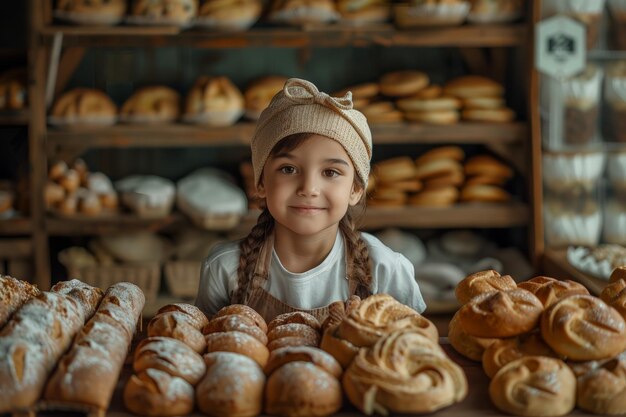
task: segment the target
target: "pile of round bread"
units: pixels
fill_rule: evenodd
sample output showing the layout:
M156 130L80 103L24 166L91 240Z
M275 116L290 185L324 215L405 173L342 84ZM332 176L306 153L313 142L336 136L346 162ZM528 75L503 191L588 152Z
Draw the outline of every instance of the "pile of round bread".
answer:
M502 187L513 175L513 171L509 166L489 155L476 155L466 159L464 150L457 146L444 146L431 149L414 160L407 156L396 157L378 162L374 164L368 187L368 205L374 206L393 207L409 205L427 207L446 207L454 204L458 201L465 202L509 202L512 196Z
M401 70L384 74L377 82L370 82L356 85L342 89L335 95L342 95L348 91L352 91L354 106L367 117L369 124L396 123L406 120L420 123L442 125L454 124L461 120L492 123L510 122L515 119L515 113L506 107L503 86L494 80L485 77L474 75L461 76L450 80L443 85L431 84L429 76L423 72L415 70Z
M568 414L575 406L597 414L626 414L622 388L626 383L626 359L622 353L626 348L626 290L626 267L620 267L612 273L611 284L602 292L601 298L593 297L583 285L569 280L563 281L548 277L539 276L518 284L508 275L501 275L492 270L478 272L470 275L457 285L456 295L461 307L450 322L448 335L451 345L463 356L482 363L485 373L490 377L489 394L495 406L501 410L515 415L534 416L555 416Z

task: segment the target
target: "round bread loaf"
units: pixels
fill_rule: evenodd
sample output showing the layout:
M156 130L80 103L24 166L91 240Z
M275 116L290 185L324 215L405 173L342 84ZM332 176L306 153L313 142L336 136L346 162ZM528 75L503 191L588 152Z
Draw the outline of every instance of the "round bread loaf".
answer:
M288 77L273 75L275 76L266 76L253 81L244 92L245 104L245 109L255 116L254 119L257 119L260 114L269 104L274 95L281 91Z
M468 334L478 337L489 338L502 338L516 336L530 331L536 326L543 311L543 306L536 296L526 290L515 289L507 291L486 292L478 295L462 306L458 313L460 324Z
M500 369L507 364L513 361L526 356L536 356L557 357L550 347L545 343L538 332L532 332L512 338L497 340L485 349L482 359L483 369L489 378L493 378Z
M353 99L369 99L374 97L378 95L379 91L379 83L370 82L351 86L343 89L333 94L334 97L343 97L349 90L352 94Z
M192 348L196 352L201 353L206 349L206 341L200 330L196 327L197 323L192 322L189 316L183 313L175 312L167 312L156 316L150 321L147 327L147 334L149 337L158 336L164 336L180 340Z
M514 173L511 167L501 162L497 159L489 155L476 155L468 158L464 166L465 173L467 176L482 175L487 175L496 177L500 177L508 179L513 177Z
M284 364L274 371L268 379L265 391L265 410L268 414L273 415L292 417L307 416L327 416L336 412L342 407L342 392L341 385L338 379L320 367L310 362L295 361Z
M318 348L306 346L296 346L292 347L285 347L273 350L270 355L268 362L265 368L266 375L271 375L275 370L288 363L299 361L311 363L321 368L336 378L340 378L342 372L342 368L332 355Z
M419 332L408 330L400 330L385 335L371 348L362 348L345 372L342 380L345 392L351 403L364 413L370 415L375 412L383 415L394 413L430 413L460 401L467 395L467 382L463 369L447 358L439 345Z
M406 70L402 71L391 72L382 76L379 82L380 86L380 92L384 95L392 97L400 97L409 96L416 93L427 86L429 82L428 76L424 73L417 71Z
M127 121L158 122L173 122L180 116L180 94L171 88L164 86L150 86L137 89L124 103L120 111L120 115L125 116ZM132 119L133 117L140 119Z
M511 195L505 190L500 187L491 185L481 184L471 184L473 185L466 184L461 191L460 199L463 201L473 202L506 202L511 200Z
M619 280L622 279L626 280L626 266L617 266L612 272L609 278L609 282L614 282Z
M447 207L453 205L458 200L459 192L455 186L441 186L443 187L431 188L426 188L418 193L413 195L408 198L408 204L413 206L428 207ZM440 177L432 177L436 179Z
M621 279L612 282L603 289L599 297L604 301L610 306L614 308L626 319L626 280Z
M518 286L510 275L500 275L496 270L484 270L469 275L460 282L455 289L455 295L460 304L464 304L468 302L475 296L488 292L514 290Z
M482 97L495 97L503 95L504 89L502 85L488 78L476 75L468 75L455 78L451 80L444 85L444 93L461 98Z
M217 332L237 331L249 334L259 340L262 344L267 345L268 341L267 335L249 317L233 314L234 315L229 315L218 317L210 321L208 325L204 327L203 331L204 335Z
M219 332L206 335L207 348L207 352L211 352L222 351L238 353L249 357L256 361L261 367L265 366L269 357L269 352L268 348L254 337L248 334L237 331L230 331L226 332Z
M456 351L462 355L472 360L480 362L482 359L484 350L499 339L493 338L481 338L472 336L465 332L463 328L459 323L457 311L449 323L448 332L448 338L449 342Z
M444 175L458 171L462 172L463 168L459 162L453 159L441 158L436 158L438 159L422 160L418 165L416 162L415 173L415 178L426 181L430 178Z
M162 307L157 311L157 315L163 314L169 312L178 312L183 313L191 317L193 321L189 324L193 324L197 329L201 330L207 325L209 321L205 314L197 307L193 305L185 303L172 303Z
M547 344L560 355L576 361L594 360L608 358L616 355L626 349L626 323L619 313L600 299L589 295L575 295L560 300L546 309L541 319L541 333Z
M228 315L236 314L245 316L249 318L260 328L267 334L267 324L261 315L251 308L245 305L239 304L232 304L221 309L214 315L213 319L223 316Z
M576 380L574 374L565 363L558 359L538 356L527 356L509 363L498 372L491 381L489 387L489 393L492 401L497 408L508 413L521 416L558 416L567 414L574 408L576 401Z
M230 352L213 352L203 356L207 366L207 372L196 388L196 401L200 410L207 415L214 417L251 417L259 415L262 410L263 395L266 379L262 369L257 362L246 356Z
M454 124L458 122L460 117L458 111L454 110L434 110L432 111L417 111L405 112L405 117L407 120L422 123L440 125L445 125Z
M157 369L147 369L136 375L132 375L124 388L123 397L124 403L127 409L136 414L150 416L178 416L192 413L194 406L194 388L185 380Z
M431 189L444 188L452 186L455 187L462 185L465 179L465 177L462 171L451 171L444 174L428 178L424 182L424 188Z
M412 159L406 155L402 157L397 157L388 159L375 163L373 167L373 171L378 181L385 183L386 182L392 183L396 181L413 178L415 174L415 165Z
M582 409L601 415L616 415L626 413L626 361L621 355L602 364L579 378L577 386L577 405Z
M307 325L319 332L321 329L321 325L319 321L312 315L308 313L304 312L297 311L295 312L285 313L278 316L273 319L268 325L268 332L271 332L274 328L285 324L294 323L298 323Z
M427 99L423 98L411 97L404 98L397 101L398 108L404 111L409 112L445 111L450 110L456 110L460 108L461 104L460 100L454 97L445 96L441 97Z
M314 339L310 338L302 337L290 336L288 337L283 337L276 339L272 341L267 344L268 350L271 352L277 349L293 346L306 346L317 347L318 345Z
M196 385L205 373L206 368L201 356L187 345L179 340L167 337L151 337L141 341L135 351L133 363L133 368L136 373L152 368L166 372L170 375L182 378L192 385Z
M300 337L308 340L316 346L319 345L320 336L319 332L306 324L294 323L288 323L275 327L270 331L268 333L268 338L269 342L285 337Z
M338 324L328 328L323 335L320 347L322 349L334 357L339 362L343 369L347 368L359 351L359 348L355 346L350 342L338 336Z
M563 298L576 294L585 295L589 294L588 290L581 284L570 280L561 281L550 277L538 276L529 280L519 283L518 287L528 290L537 296L544 306L546 308L555 302Z
M421 163L433 160L440 159L449 159L461 162L465 157L465 153L461 147L455 146L439 146L424 153L417 157L415 161L416 165L420 165Z

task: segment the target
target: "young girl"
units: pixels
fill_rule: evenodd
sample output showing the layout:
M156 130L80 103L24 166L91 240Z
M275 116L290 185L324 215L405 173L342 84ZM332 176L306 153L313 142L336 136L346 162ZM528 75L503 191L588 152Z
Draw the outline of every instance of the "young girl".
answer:
M337 300L345 300L354 294L364 298L373 293L387 293L421 313L426 308L414 276L414 267L404 256L391 250L372 235L356 231L350 211L364 199L369 174L372 149L371 133L364 115L352 107L351 92L342 98L334 98L320 91L310 82L294 78L288 80L260 117L251 144L253 171L258 193L266 207L248 236L240 241L223 244L214 249L203 263L196 305L210 316L228 304L245 304L255 309L268 321L280 314L293 311L307 311L322 321L328 314L328 305Z

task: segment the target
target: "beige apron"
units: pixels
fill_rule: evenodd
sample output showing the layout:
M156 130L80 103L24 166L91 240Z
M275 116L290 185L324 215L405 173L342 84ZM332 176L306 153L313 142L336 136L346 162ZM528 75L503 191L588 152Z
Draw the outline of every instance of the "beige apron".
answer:
M304 311L314 316L322 323L328 315L328 305L310 310L306 310L295 308L283 302L272 295L264 289L264 285L269 278L269 272L273 249L273 233L265 242L260 252L251 284L252 286L247 299L243 303L256 310L268 322L280 314L298 311ZM355 294L356 289L358 284L355 280L349 279L349 295ZM351 265L346 265L346 271L347 277L351 276L349 269Z

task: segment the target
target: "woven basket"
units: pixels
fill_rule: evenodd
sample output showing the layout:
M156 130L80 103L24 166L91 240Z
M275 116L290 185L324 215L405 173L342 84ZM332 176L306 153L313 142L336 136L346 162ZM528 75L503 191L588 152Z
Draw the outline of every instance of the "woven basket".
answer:
M123 264L100 266L91 266L79 267L67 266L69 279L76 278L90 285L99 287L105 290L113 284L120 282L129 282L138 286L144 293L146 300L152 300L156 299L160 285L160 265L157 261L152 263L132 264Z
M201 261L188 260L167 261L164 268L165 278L170 292L173 296L194 298L197 294L200 277L201 265Z

